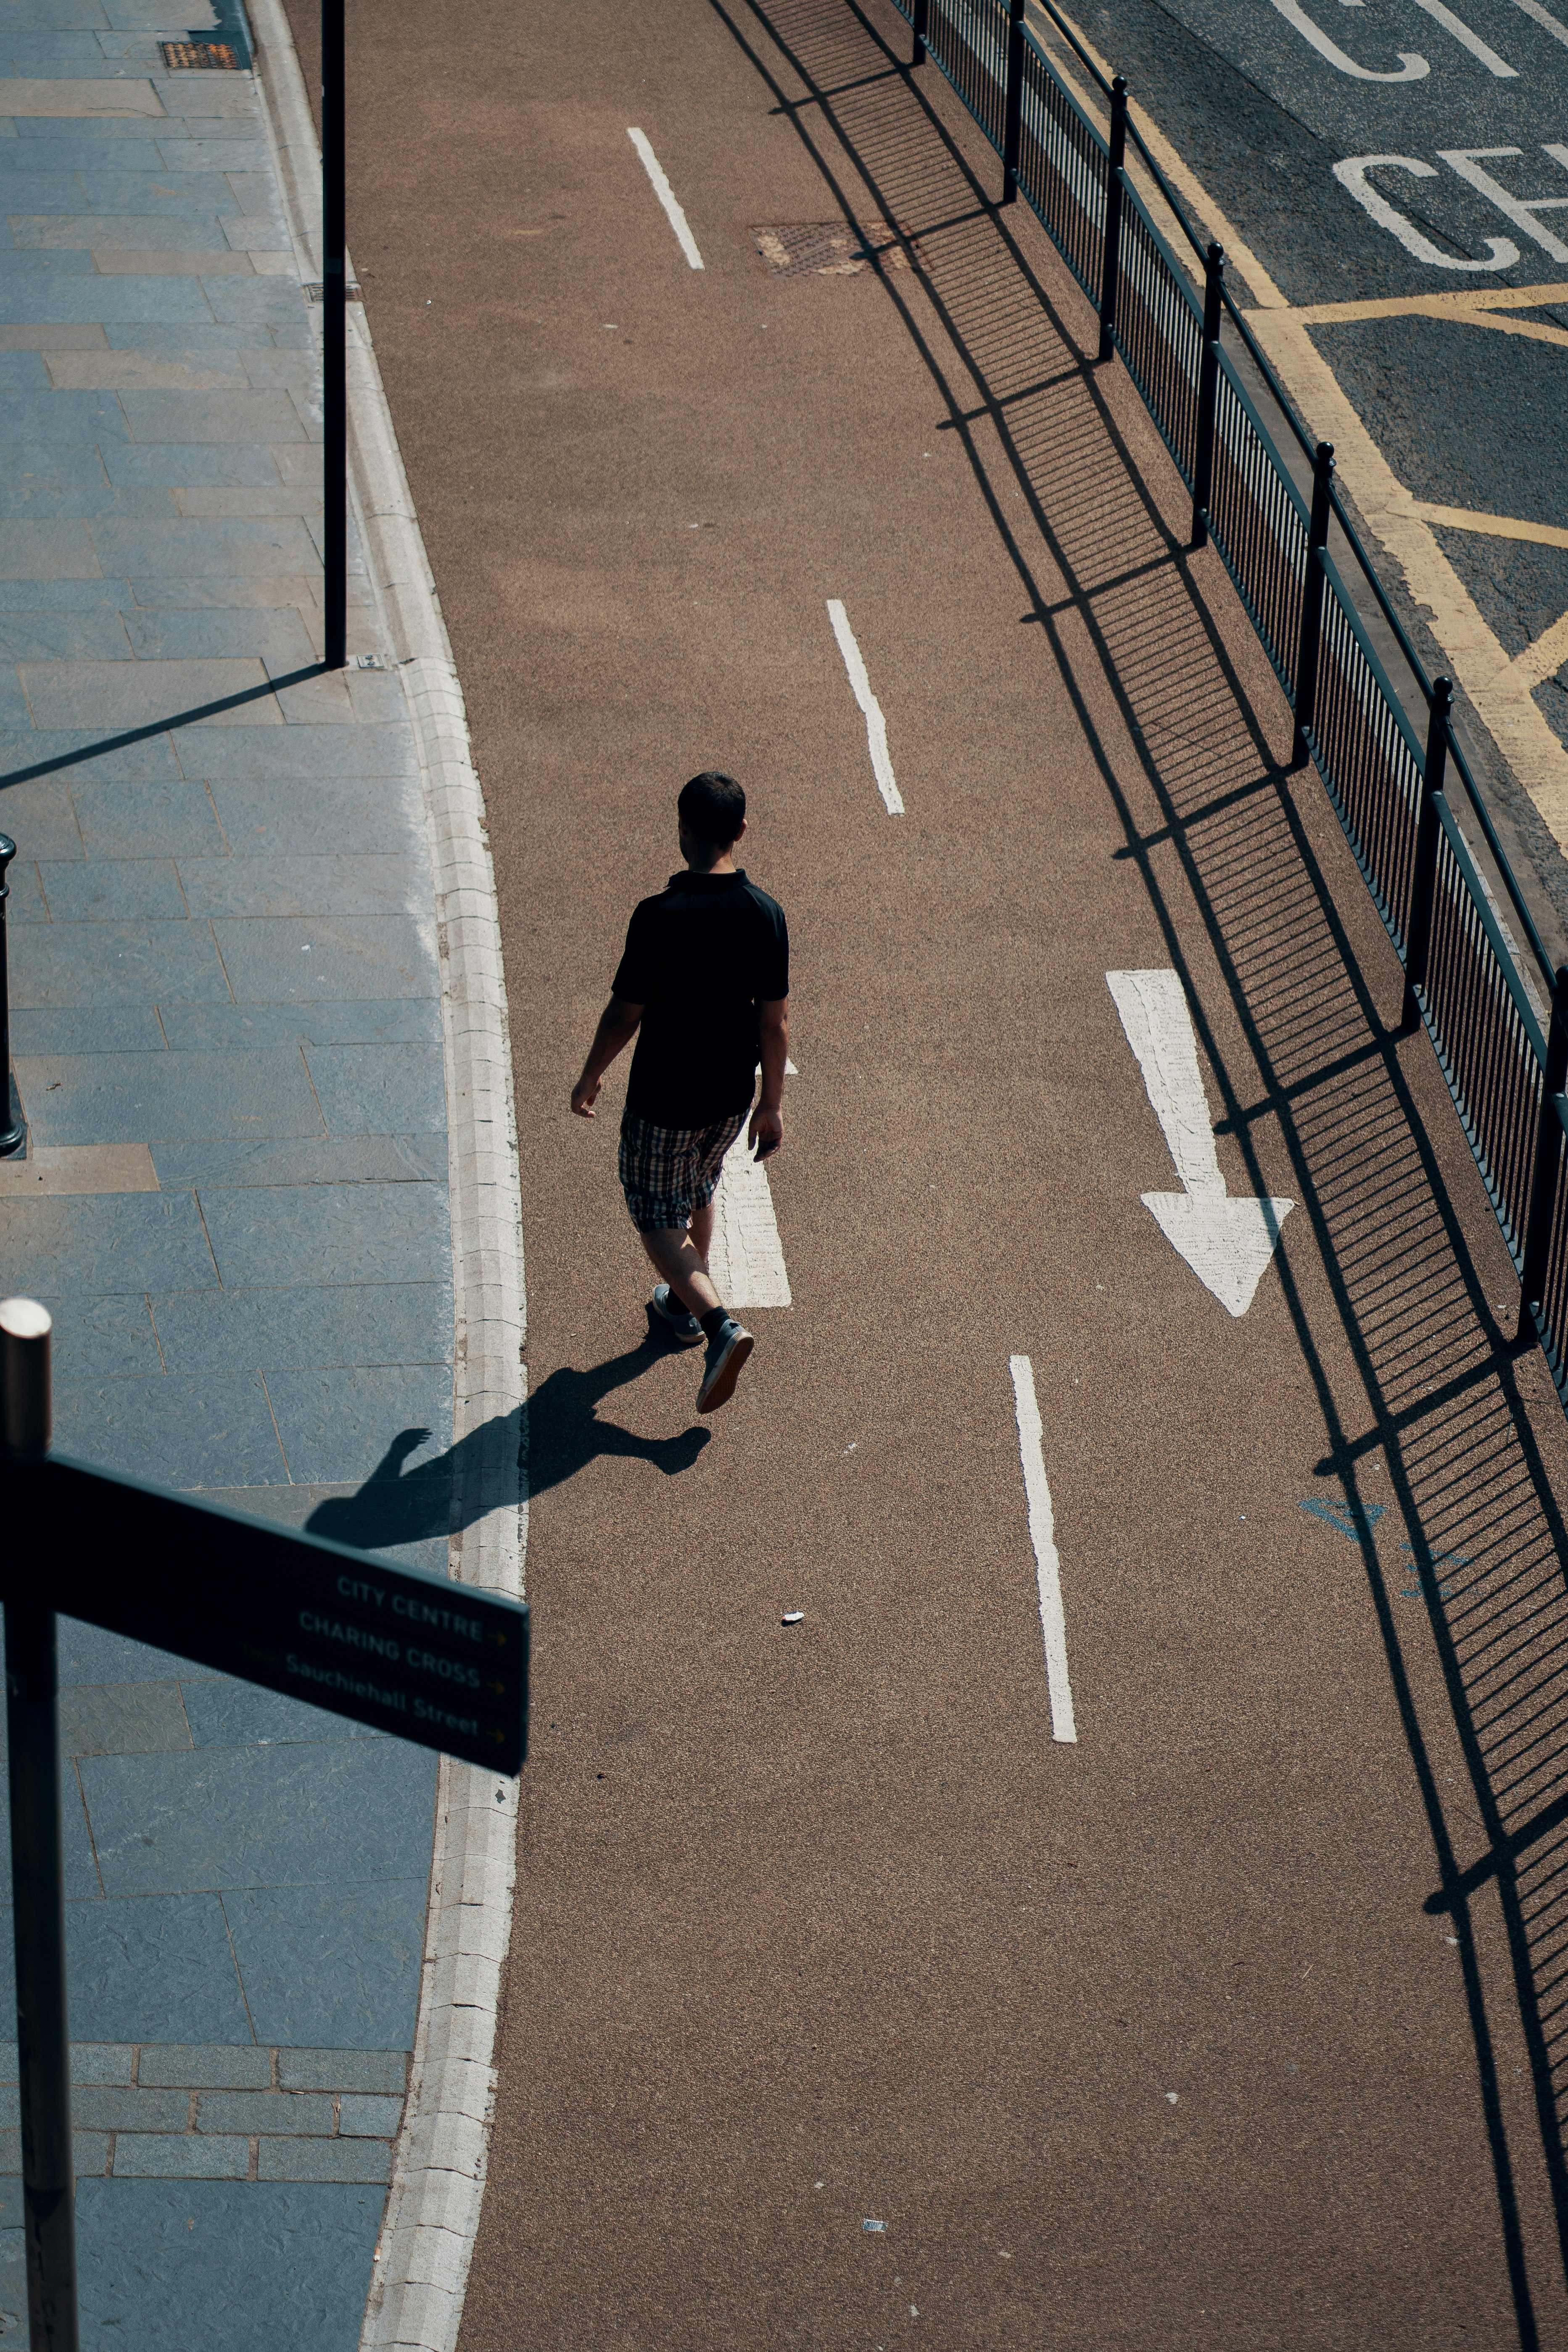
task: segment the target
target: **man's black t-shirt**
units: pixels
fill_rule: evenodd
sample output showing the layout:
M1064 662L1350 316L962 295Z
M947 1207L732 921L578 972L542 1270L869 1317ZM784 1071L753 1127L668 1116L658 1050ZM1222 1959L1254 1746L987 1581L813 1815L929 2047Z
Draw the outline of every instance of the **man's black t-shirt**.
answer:
M627 1090L626 1113L668 1127L703 1127L750 1107L760 1057L759 1005L788 995L788 939L784 911L742 871L727 874L678 873L664 892L639 902L631 918L624 953L612 984L616 997L645 1007Z

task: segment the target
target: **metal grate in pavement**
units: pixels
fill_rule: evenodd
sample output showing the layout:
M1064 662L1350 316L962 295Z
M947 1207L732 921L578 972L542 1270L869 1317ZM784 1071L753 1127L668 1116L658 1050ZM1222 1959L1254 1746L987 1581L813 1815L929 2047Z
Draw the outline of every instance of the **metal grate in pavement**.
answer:
M872 220L858 227L843 221L752 226L752 236L771 276L856 275L870 267L874 254L883 268L908 270L911 266L907 249L898 242L898 230L883 221Z
M159 44L165 68L172 70L205 68L209 69L239 69L240 61L232 47L226 43L163 41Z

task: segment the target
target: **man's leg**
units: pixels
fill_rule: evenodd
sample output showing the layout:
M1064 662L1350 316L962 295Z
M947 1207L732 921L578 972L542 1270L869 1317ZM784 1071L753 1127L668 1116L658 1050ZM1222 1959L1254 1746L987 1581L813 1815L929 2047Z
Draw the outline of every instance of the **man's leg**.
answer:
M639 1233L646 1252L661 1277L667 1282L699 1320L723 1306L707 1272L706 1245L711 1236L712 1213L710 1208L695 1213L691 1224L705 1217L708 1224L700 1251L687 1229L665 1228Z
M707 1255L713 1235L712 1197L725 1152L744 1123L743 1113L699 1130L662 1130L647 1122L627 1118L623 1124L619 1170L628 1205L647 1255L668 1288L696 1319L707 1344L706 1365L696 1404L699 1412L711 1412L727 1402L755 1344L753 1337L724 1307L708 1270ZM654 1202L667 1223L644 1223Z

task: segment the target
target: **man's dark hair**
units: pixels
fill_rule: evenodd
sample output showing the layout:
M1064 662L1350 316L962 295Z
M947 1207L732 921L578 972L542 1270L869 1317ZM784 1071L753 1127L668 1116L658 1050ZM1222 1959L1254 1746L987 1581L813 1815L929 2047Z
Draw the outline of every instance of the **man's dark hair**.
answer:
M737 840L745 818L746 805L744 790L736 780L720 772L708 771L692 777L681 790L678 802L679 815L689 832L706 844L727 846Z

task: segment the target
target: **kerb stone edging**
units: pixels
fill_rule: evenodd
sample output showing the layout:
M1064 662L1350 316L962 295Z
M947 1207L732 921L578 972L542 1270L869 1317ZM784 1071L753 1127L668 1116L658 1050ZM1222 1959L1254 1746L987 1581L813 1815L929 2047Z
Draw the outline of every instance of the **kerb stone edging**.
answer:
M476 1437L453 1493L452 1570L461 1580L521 1597L527 1523L521 1463L525 1311L510 1038L500 932L482 794L470 755L463 698L363 312L349 309L348 416L351 487L379 614L411 714L422 777L441 961L455 1301L454 1441ZM362 2352L454 2352L482 2195L495 2090L494 2045L511 1916L517 1822L517 1785L443 1757L439 1769L428 1917L411 2082L361 2338ZM320 150L282 0L247 0L258 47L258 86L301 277L320 278Z

